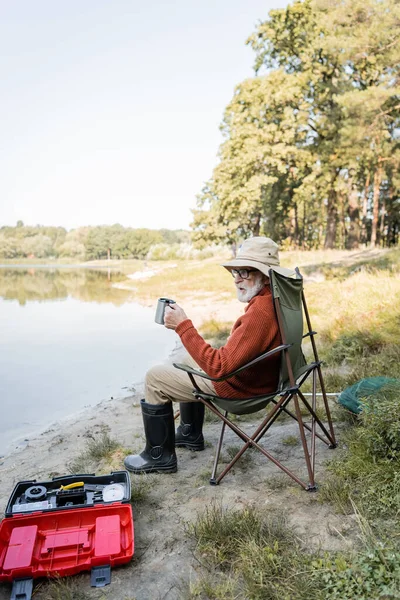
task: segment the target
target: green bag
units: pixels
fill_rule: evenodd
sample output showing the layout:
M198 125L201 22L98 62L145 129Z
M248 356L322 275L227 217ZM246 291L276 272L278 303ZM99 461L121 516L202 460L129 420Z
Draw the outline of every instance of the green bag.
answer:
M400 380L381 376L376 376L378 377L365 378L347 388L339 395L338 400L340 404L353 413L358 414L362 411L362 406L359 400L362 398L367 397L382 390L387 385L400 387Z

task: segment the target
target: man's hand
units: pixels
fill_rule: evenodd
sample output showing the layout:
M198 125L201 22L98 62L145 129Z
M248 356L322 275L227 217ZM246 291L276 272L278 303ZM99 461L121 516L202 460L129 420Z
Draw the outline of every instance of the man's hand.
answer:
M165 327L169 329L175 330L180 323L188 318L185 312L180 306L176 304L171 305L167 305L165 309L164 320Z

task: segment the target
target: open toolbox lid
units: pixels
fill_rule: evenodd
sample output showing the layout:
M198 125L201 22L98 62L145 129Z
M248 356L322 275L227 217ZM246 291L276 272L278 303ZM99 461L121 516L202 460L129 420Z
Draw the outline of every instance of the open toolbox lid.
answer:
M50 481L38 482L34 480L29 480L18 482L15 487L8 502L5 513L6 518L28 513L64 510L70 510L76 508L87 508L112 502L118 502L125 503L130 501L131 489L129 476L127 471L117 471L106 475L84 474L55 477Z
M16 579L73 575L79 572L106 565L111 567L128 562L132 558L134 550L134 540L132 510L131 504L112 504L83 509L31 514L3 520L0 525L0 581L12 581Z
M12 598L30 598L30 593L21 590L31 587L31 578L74 575L82 571L92 570L92 585L99 587L110 583L110 568L130 561L134 552L134 532L130 492L130 481L126 470L102 476L90 475L76 475L57 478L47 482L23 481L16 485L8 503L5 518L0 523L0 581L14 582ZM45 492L40 488L46 488L46 500L38 500L37 495ZM102 496L102 500L92 497L96 493ZM33 509L27 510L24 504L31 504ZM49 502L47 506L40 507L39 503ZM59 495L60 503L58 507L57 492L63 492ZM66 493L76 491L75 497Z

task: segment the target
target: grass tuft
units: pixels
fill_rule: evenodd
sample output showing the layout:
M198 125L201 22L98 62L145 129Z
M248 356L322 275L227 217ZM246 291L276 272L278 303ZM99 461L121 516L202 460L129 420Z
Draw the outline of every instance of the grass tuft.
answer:
M105 425L97 435L89 434L85 450L78 456L68 463L67 467L70 473L89 473L94 467L98 467L100 462L104 460L111 462L113 453L120 449L119 443L111 438L108 431L108 429Z
M192 588L192 594L187 598L244 598L277 600L316 597L313 593L315 587L310 576L310 568L306 566L305 554L297 538L283 519L274 517L264 517L254 509L234 510L223 509L220 505L214 504L199 515L195 523L188 526L187 532L197 543L196 553L207 572ZM211 590L212 596L203 595Z
M146 476L141 475L137 475L131 474L131 500L130 500L132 504L138 504L142 503L148 499L150 492L155 486L155 480L151 474L146 474Z
M34 594L35 594L40 590L40 597L43 600L88 600L92 597L89 593L90 585L88 577L76 576L77 577L58 578L43 582L36 586ZM88 586L88 591L84 590Z
M250 447L246 449L246 450L241 456L235 464L233 468L238 468L242 470L246 470L251 464L253 460L254 449ZM226 460L223 460L223 462L230 463L231 461L241 449L243 445L231 445L226 447L225 449L227 456Z
M299 437L294 435L290 435L282 439L282 443L287 446L297 446L299 443Z

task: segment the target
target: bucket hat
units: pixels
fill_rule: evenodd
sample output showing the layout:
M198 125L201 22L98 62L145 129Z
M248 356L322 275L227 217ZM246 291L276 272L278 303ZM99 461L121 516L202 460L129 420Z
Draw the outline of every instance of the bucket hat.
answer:
M245 240L240 247L235 258L228 262L221 264L228 270L240 268L252 267L262 272L264 275L269 276L270 268L278 273L287 277L296 277L296 273L294 270L281 267L279 258L278 245L270 238L259 236L255 236Z

